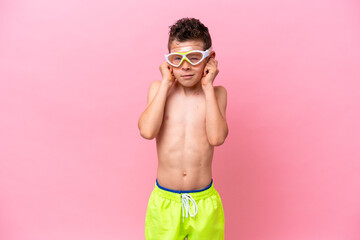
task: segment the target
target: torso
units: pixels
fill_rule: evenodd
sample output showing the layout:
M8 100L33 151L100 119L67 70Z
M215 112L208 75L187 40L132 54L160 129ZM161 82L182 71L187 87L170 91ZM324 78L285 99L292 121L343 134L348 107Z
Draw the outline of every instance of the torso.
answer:
M156 139L158 162L157 179L159 184L164 187L175 190L195 190L202 189L210 184L212 176L212 172L211 168L214 148L208 141L206 133L205 116L206 109L205 100L205 96L203 92L193 96L185 96L176 91L173 87L169 92L167 97L162 125Z

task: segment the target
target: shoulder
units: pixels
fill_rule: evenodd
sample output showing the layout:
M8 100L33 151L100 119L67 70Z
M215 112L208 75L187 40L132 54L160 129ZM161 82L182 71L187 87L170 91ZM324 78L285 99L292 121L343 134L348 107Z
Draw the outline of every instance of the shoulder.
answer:
M148 96L151 97L156 94L160 87L161 83L161 81L155 80L156 81L152 81L150 84L148 91Z
M161 81L157 80L155 80L150 83L150 87L159 87L161 83Z
M149 93L153 92L155 91L156 93L159 88L161 84L161 81L155 80L151 82L149 88Z
M215 96L217 100L219 108L221 113L224 118L225 119L226 119L226 115L227 99L227 90L222 86L214 86Z
M227 92L226 88L220 85L218 86L214 86L214 90L215 92L216 98L225 98L225 100L227 96Z
M161 81L156 80L151 82L149 87L147 101L147 105L149 105L150 104L152 100L155 96L159 89L161 84Z

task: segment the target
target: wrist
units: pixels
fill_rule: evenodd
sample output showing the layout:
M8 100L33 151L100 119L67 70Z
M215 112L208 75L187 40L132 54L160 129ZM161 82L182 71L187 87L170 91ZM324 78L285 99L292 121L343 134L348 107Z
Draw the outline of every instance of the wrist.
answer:
M202 85L203 90L206 91L210 91L214 89L214 86L211 84L205 84L207 85Z
M202 85L202 88L205 95L206 99L211 98L215 93L215 91L213 85L209 84L210 85Z
M167 89L171 87L174 81L168 80L167 78L163 78L161 82L162 87L168 88Z

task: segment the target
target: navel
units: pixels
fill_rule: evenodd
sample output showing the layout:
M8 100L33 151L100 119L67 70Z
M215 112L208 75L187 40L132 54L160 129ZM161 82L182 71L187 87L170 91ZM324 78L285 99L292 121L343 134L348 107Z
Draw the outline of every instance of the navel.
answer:
M184 178L186 175L187 177L187 172L185 170L183 173Z

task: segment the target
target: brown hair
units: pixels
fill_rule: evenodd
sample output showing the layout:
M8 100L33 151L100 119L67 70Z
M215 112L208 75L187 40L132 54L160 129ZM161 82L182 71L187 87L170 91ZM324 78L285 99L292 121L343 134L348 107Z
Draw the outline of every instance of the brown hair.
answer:
M189 40L202 40L204 44L204 49L202 50L206 50L212 46L212 43L208 28L197 19L193 18L181 18L183 19L179 19L176 23L169 27L170 29L169 34L168 47L169 53L170 51L170 47L172 42L175 40L182 42Z

